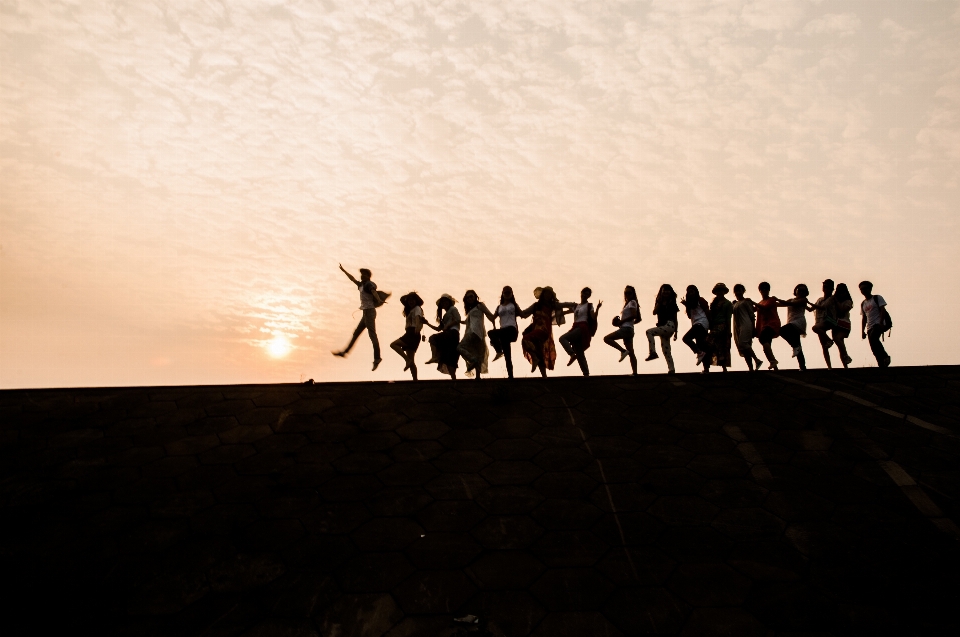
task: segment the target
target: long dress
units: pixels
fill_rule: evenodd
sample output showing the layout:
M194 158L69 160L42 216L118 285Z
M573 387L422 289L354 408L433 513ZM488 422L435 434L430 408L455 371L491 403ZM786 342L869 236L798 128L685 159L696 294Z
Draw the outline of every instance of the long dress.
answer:
M446 311L440 324L442 331L429 339L432 348L435 348L434 359L438 361L437 370L444 374L451 374L457 369L460 356L458 351L459 335L459 328L461 320L459 312L456 307L452 307Z
M733 312L733 306L728 299L722 298L711 307L711 329L709 338L712 346L712 362L713 366L731 367L731 319Z
M552 325L554 321L554 307L538 308L532 315L532 324L524 330L522 344L525 358L532 364L536 362L532 352L535 352L548 370L553 370L556 359L556 350L552 332Z
M752 343L754 336L754 320L753 303L750 299L746 299L733 303L733 338L736 345L741 356L745 358L752 358Z
M488 373L488 349L486 343L486 334L483 311L479 304L467 313L466 326L464 335L458 346L458 352L466 362L466 376L471 376L479 363L481 375Z

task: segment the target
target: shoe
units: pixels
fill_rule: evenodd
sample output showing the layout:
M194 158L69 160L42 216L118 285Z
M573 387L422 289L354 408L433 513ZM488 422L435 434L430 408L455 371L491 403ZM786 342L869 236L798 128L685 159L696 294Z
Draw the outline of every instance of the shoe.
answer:
M382 361L382 359L375 359L373 363L372 370L372 371L376 371L379 365Z
M675 370L671 369L672 370L668 370L667 374L670 375L675 375Z
M705 356L705 352L699 352L697 355L696 363L698 367L702 362Z
M503 357L503 353L497 353L495 357L492 360L493 363Z
M654 352L649 355L645 360L646 361L651 361L659 358L658 354Z
M629 355L629 351L622 351L620 357L619 362L623 362Z
M408 361L407 363L403 370L404 372L410 369L410 364Z
M769 363L769 370L774 370L774 371L778 370L778 361L772 359Z
M756 371L760 371L762 368L763 361L761 359L757 358L754 362L754 366L756 370Z
M794 347L792 351L792 358L796 358L799 350L799 348L795 347Z
M887 356L881 365L881 367L885 368L890 366L892 360L890 356Z
M844 360L845 364L849 365L849 364L853 362L853 360L851 357L847 356Z
M336 357L345 358L346 354L345 352L341 351L334 351L330 352Z
M426 365L437 364L438 362L436 359L432 358L425 362Z
M570 359L567 364L567 366L571 366L577 359L575 355L571 355L570 358Z
M834 340L828 338L827 341L827 349L828 349L834 346L835 343Z

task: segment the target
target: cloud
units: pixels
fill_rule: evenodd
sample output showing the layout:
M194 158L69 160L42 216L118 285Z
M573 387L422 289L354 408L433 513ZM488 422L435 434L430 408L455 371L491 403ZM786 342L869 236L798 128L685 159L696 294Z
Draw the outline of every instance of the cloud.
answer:
M860 30L861 24L859 17L852 13L846 13L842 14L826 14L808 22L803 29L803 34L824 34L851 35L856 33Z

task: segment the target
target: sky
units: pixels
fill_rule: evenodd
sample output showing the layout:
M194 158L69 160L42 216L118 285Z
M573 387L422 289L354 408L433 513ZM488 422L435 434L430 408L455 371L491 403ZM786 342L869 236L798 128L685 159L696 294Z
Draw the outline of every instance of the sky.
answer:
M398 295L416 289L431 307L442 292L461 298L470 287L492 308L503 285L512 285L524 307L537 286L552 285L562 300L574 301L585 284L602 301L601 336L622 304L623 285L637 287L645 330L659 284L698 285L705 297L716 282L745 284L751 297L763 279L784 299L800 281L816 292L825 277L851 286L869 278L887 301L896 326L886 344L895 365L960 364L960 256L960 4L956 1L680 1L459 1L63 2L0 0L0 388L199 384L404 379L403 362L386 345L404 331ZM385 361L374 374L366 336L347 360L334 357L360 318L358 292L337 267L351 269L370 268L379 287L396 295L379 311L378 328ZM626 373L615 352L598 340L587 353L594 374ZM876 365L857 333L849 341L855 367ZM677 371L694 371L695 356L676 342ZM824 366L813 334L803 343L810 367ZM785 368L795 366L785 342L774 347ZM640 364L641 373L665 372L663 360ZM500 360L491 365L491 377L506 376ZM422 380L442 377L420 364ZM734 370L746 369L734 351Z

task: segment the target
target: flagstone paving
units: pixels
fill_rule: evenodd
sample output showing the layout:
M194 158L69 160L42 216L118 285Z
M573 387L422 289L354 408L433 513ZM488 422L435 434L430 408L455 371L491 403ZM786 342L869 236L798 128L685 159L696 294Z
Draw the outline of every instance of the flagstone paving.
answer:
M798 372L443 382L0 391L0 551L7 588L8 624L19 617L39 632L54 626L95 628L99 634L172 635L444 636L456 634L522 636L673 634L692 635L960 634L960 578L960 366ZM481 620L467 628L452 621L471 613Z

